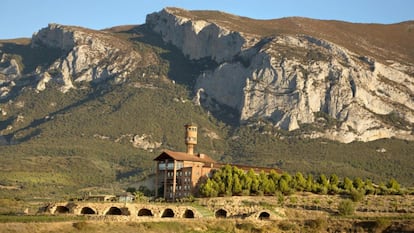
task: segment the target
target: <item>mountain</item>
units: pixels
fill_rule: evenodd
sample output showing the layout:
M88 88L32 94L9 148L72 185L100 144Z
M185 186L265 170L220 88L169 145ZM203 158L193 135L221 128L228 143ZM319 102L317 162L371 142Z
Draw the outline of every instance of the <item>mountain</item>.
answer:
M298 18L267 21L259 21L213 12L190 12L174 8L170 8L148 16L147 23L168 42L176 46L191 59L200 59L208 57L217 63L217 67L203 71L197 79L195 88L202 92L203 101L210 102L210 99L237 110L240 123L263 121L271 122L276 128L292 131L308 125L322 125L321 130L312 130L307 135L312 138L323 137L347 143L353 141L368 141L392 137L413 140L412 129L414 121L414 104L413 99L414 87L413 70L414 58L413 53L413 36L409 28L412 22L395 26L364 25L364 33L395 31L400 36L389 38L385 35L374 37L361 35L359 24L353 27L349 24L340 22L318 22L314 20ZM379 50L377 46L388 43L389 46L381 47L382 51L373 56L363 52ZM396 52L394 46L400 46L409 45L395 56L389 56ZM330 125L326 118L332 118L338 124ZM355 45L349 45L349 38L353 40ZM343 28L340 32L329 28ZM348 37L338 38L342 34ZM323 29L317 31L318 26Z
M34 197L61 196L97 190L110 192L131 185L152 173L153 159L163 149L184 151L183 124L195 122L200 128L198 151L208 154L218 161L277 167L290 172L337 173L341 176L359 176L381 182L392 177L408 185L413 185L413 102L414 65L413 21L390 25L360 24L299 18L287 18L272 20L256 20L213 11L188 11L176 8L167 8L147 16L145 25L125 25L98 31L75 26L51 24L35 33L32 38L0 41L0 146L0 192L4 196Z

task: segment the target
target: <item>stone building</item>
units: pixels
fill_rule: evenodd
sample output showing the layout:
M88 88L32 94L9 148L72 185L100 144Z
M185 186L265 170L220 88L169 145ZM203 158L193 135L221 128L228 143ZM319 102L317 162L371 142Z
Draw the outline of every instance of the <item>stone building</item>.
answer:
M196 194L197 185L201 177L208 176L214 167L215 161L207 155L203 154L194 154L194 147L197 143L197 126L193 124L187 124L185 127L185 142L187 146L187 152L178 152L167 150L163 151L159 156L154 159L157 163L155 182L155 186L156 196L162 195L165 199L175 201L176 198L181 198ZM157 192L162 189L163 194Z
M156 197L161 196L167 200L174 201L178 198L188 197L188 196L197 194L199 183L203 181L203 178L210 177L213 171L219 169L226 164L216 162L206 154L194 153L194 148L197 143L197 126L194 124L185 124L185 143L187 147L187 152L177 152L168 150L164 150L159 156L153 160L157 162L155 178L155 193ZM278 169L262 167L258 167L243 165L239 165L231 164L245 171L252 170L257 173L262 171L269 172L272 170L281 173Z

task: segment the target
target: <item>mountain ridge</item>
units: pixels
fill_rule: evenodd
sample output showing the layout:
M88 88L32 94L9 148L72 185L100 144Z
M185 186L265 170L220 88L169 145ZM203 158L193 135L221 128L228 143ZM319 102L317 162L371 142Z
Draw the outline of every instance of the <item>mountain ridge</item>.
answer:
M373 89L364 94L375 97L364 103L372 105L371 109L386 109L376 115L375 122L384 122L395 130L405 130L410 135L410 111L404 111L412 105L411 65L400 64L391 70L388 63L380 62L382 55L376 58L351 54L347 48L314 36L272 33L257 37L222 28L207 22L196 23L201 40L184 50L180 47L186 43L183 35L181 45L173 43L181 29L179 24L174 26L175 36L165 39L167 35L153 29L160 22L155 21L140 25L127 25L109 28L99 31L63 25L52 24L36 33L31 41L0 41L0 144L0 184L20 187L19 195L24 196L30 191L39 195L63 195L90 187L124 187L151 174L153 157L163 149L184 151L180 127L189 122L198 123L200 131L198 150L224 163L230 162L280 168L289 172L336 173L341 176L361 176L378 182L393 177L405 184L412 185L414 143L407 138L400 140L394 137L362 143L353 137L344 144L314 134L339 129L350 116L341 110L331 115L325 108L339 109L356 103L355 97L365 89L359 86L358 80L339 75L345 72L356 74L362 71ZM333 97L346 96L347 102L338 101L316 111L296 112L285 110L304 100L301 96L314 96L309 93L328 90L330 95L320 94L322 102L327 102L325 96ZM355 134L360 119L356 118L343 129ZM226 102L214 95L226 90L235 91L239 87L237 94L223 95L231 101ZM284 98L293 102L284 102L285 109L269 109ZM396 96L406 102L393 104L389 96ZM223 43L213 51L206 43ZM307 119L315 118L314 122L299 121L297 116ZM384 129L379 123L371 127L375 130ZM4 195L14 195L11 191L1 190ZM229 50L225 43L233 40L237 43L232 43ZM183 19L182 25L194 23ZM375 114L367 110L362 116ZM51 171L56 177L46 177ZM377 76L380 70L385 77ZM297 114L295 123L292 113ZM234 99L242 95L247 98ZM261 104L262 99L270 102Z
M180 48L184 54L195 60L209 57L219 65L216 69L203 71L197 79L196 89L202 90L206 102L213 100L236 109L239 113L241 123L263 118L273 123L275 127L291 131L300 128L300 124L313 124L318 118L312 114L325 113L342 124L318 133L311 133L310 137L326 137L344 142L356 140L368 141L381 138L398 137L412 140L413 110L412 106L413 80L409 74L411 65L407 63L408 70L393 68L361 53L357 53L330 41L309 35L282 33L269 37L266 33L258 35L231 30L226 20L211 20L204 14L212 14L217 18L224 13L218 12L200 12L207 20L199 18L200 11L190 12L175 8L167 9L147 16L147 23L154 31L162 36L164 41ZM407 124L407 130L394 128L376 115L386 115L394 114ZM225 15L224 19L232 20L231 26L241 23L237 17L235 21L233 16ZM246 26L255 20L243 19L242 24L247 28L253 28ZM402 64L394 63L394 67Z
M164 11L171 12L180 16L192 16L196 19L211 21L219 24L228 21L229 29L232 30L232 26L237 26L234 31L238 31L265 36L272 35L276 33L298 34L305 34L329 40L333 42L348 48L353 47L352 43L356 36L367 39L370 42L375 42L379 37L378 41L387 40L390 45L403 43L403 48L411 48L409 49L397 49L398 53L406 55L410 63L414 63L414 54L411 52L414 48L412 44L412 34L414 30L414 20L390 24L382 24L352 23L344 21L332 20L322 20L300 17L287 17L278 19L260 20L236 16L224 12L210 11L189 11L178 8L165 8ZM363 49L364 52L369 52L368 55L375 57L376 54L368 51L358 44L354 52ZM224 20L216 20L221 14L229 17ZM352 40L340 40L339 34L348 39L354 37ZM384 33L377 30L388 31ZM240 18L244 21L237 22ZM383 47L386 44L381 42ZM236 20L231 21L234 17ZM259 26L256 22L260 22ZM369 36L373 33L373 37ZM390 48L395 48L395 45Z

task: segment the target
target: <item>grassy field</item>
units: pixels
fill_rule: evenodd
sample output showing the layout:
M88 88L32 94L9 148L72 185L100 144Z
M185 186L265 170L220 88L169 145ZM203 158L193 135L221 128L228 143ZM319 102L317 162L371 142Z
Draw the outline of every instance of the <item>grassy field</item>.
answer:
M257 206L270 211L274 210L280 213L277 218L272 220L246 219L230 217L226 219L217 219L209 215L199 219L182 219L178 218L170 219L150 218L140 219L134 216L122 218L90 217L64 214L60 215L38 215L30 216L0 215L0 232L123 232L152 232L160 233L169 232L188 233L209 232L213 233L228 232L240 233L249 232L373 232L412 232L414 228L414 196L367 196L359 202L353 202L354 212L345 216L338 214L340 203L344 200L348 200L347 197L336 195L316 195L308 193L297 193L283 199L272 197L232 197L205 199L198 199L198 206L203 206L203 210L218 207L229 209Z

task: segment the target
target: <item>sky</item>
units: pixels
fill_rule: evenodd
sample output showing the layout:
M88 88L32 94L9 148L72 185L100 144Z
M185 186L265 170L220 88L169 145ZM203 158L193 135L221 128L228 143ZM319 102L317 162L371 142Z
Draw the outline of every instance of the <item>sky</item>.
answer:
M396 23L409 20L414 20L414 0L286 0L282 1L278 0L115 0L0 0L0 39L7 39L32 36L32 34L52 23L81 26L93 29L102 29L114 26L145 23L145 18L147 14L159 11L168 6L180 7L189 10L218 10L237 15L258 19L273 19L285 17L296 16L320 19L338 20L359 23L380 23L385 24Z

